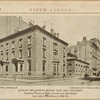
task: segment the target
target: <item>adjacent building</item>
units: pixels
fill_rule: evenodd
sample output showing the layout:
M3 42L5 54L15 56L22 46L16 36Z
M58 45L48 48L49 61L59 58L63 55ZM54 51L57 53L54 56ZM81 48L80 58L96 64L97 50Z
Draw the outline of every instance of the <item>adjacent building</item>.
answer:
M81 60L89 63L90 64L89 67L90 71L90 75L98 75L98 74L100 70L100 42L97 38L93 38L89 40L88 41L86 37L83 37L83 38L82 42L77 42L77 45L71 46L68 48L68 52L69 52L75 55Z
M67 71L68 77L79 77L77 78L81 77L84 77L86 73L88 76L89 74L89 63L86 62L79 59L78 58L78 57L70 53L68 53L67 56L68 56L67 59L67 69L68 73Z
M24 19L20 16L15 17L17 16L0 16L0 38L2 38L6 36L10 35L18 31L25 29L29 27L29 24L22 20Z
M54 33L53 29L51 29L51 33L47 31L46 32L45 26L41 27L37 25L34 25L21 31L17 31L17 32L1 39L0 40L0 74L4 76L9 76L9 77L13 75L27 77L27 76L38 77L62 77L64 74L66 77L67 73L67 56L66 54L68 43L67 43L59 38L59 34L58 33Z

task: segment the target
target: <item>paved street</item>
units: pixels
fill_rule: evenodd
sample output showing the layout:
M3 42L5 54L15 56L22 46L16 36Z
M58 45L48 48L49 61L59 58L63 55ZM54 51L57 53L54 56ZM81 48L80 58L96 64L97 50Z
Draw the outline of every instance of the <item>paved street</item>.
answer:
M39 86L42 85L47 86L45 85L50 86L63 86L74 85L89 86L94 85L99 86L100 85L100 81L95 81L89 82L91 81L84 80L73 78L69 79L68 78L64 79L56 79L42 80L30 80L32 81L26 80L18 80L18 78L15 82L12 78L12 80L8 80L2 79L4 80L0 79L0 86L5 85L22 85L29 86L27 85L31 86L35 85Z

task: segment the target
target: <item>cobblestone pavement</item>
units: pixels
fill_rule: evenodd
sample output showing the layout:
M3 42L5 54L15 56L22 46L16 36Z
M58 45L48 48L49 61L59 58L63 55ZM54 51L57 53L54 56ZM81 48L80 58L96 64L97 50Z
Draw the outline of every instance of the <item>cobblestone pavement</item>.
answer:
M25 83L25 79L24 81L20 81L16 80L17 81L11 80L1 80L0 78L0 86L7 85L12 85L10 86L14 85L12 86L16 85L20 85L29 86L27 85L32 86L36 85L39 86L43 86L41 85L46 86L66 86L73 85L88 86L95 86L93 85L98 86L100 85L100 81L92 81L92 82L85 80L78 79L74 78L69 78L71 79L61 79L49 80L45 80L35 81L35 80L27 82L29 81L27 79Z

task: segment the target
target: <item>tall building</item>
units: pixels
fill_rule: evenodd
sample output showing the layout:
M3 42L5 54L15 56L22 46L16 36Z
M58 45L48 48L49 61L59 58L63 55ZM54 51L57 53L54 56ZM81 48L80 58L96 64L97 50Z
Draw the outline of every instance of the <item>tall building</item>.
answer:
M2 38L8 35L10 35L16 32L24 29L29 27L28 22L27 24L24 20L23 22L23 18L19 16L20 17L12 16L0 16L0 38Z
M84 36L82 42L77 42L77 45L71 46L68 48L68 52L75 54L79 59L89 63L90 65L90 71L91 73L89 74L93 75L97 75L99 73L100 69L100 41L98 39L94 38L93 38L89 40L85 39L87 38L85 37Z
M21 31L19 31L15 33L1 39L0 40L0 61L0 74L3 75L10 76L15 75L20 76L20 75L24 77L28 76L37 77L62 77L63 75L67 75L67 57L66 52L68 44L69 43L64 42L63 40L59 39L59 35L58 33L54 33L53 29L51 29L51 33L47 31L46 30L44 25L41 29L41 27L37 25L34 25L34 26L27 28Z

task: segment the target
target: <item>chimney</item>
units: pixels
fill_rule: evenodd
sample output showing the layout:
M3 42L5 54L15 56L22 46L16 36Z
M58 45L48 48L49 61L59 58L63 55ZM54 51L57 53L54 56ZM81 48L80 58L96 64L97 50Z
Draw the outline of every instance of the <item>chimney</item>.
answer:
M44 29L46 29L45 21L44 20L44 25L41 27Z
M53 34L56 38L56 33L54 33Z
M43 29L47 29L46 28L45 24L44 26L42 26Z
M87 42L87 39L85 35L83 38L83 42Z
M34 25L34 20L33 23L31 19L30 21L29 23L29 27L35 26Z
M57 38L59 38L59 33L57 33Z
M51 34L54 34L55 33L54 29L51 29Z

